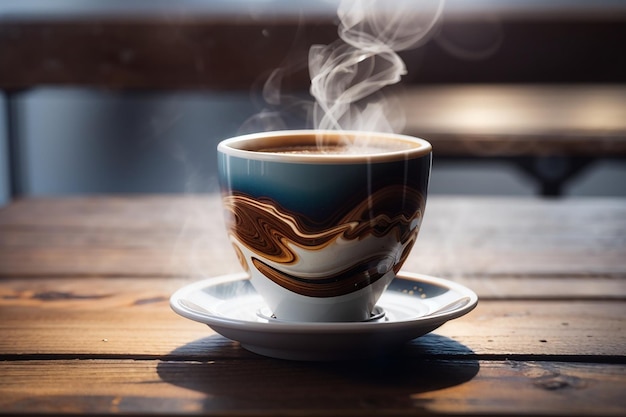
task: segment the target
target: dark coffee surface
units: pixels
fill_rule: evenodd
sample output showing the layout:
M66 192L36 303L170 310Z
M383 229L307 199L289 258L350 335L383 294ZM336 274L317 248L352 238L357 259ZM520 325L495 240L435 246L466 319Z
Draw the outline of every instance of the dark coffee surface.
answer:
M383 144L351 145L324 145L320 146L312 145L299 145L293 146L271 147L259 149L256 151L261 152L288 154L333 155L368 154L379 154L408 149L409 147L396 142L393 144Z

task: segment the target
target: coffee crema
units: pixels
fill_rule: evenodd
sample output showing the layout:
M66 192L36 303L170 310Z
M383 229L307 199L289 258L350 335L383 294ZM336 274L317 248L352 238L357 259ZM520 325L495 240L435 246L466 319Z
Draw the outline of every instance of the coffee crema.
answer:
M397 142L392 145L334 145L297 145L262 148L254 151L259 152L285 154L310 155L352 155L375 154L380 154L404 150L412 147L409 145L402 145Z

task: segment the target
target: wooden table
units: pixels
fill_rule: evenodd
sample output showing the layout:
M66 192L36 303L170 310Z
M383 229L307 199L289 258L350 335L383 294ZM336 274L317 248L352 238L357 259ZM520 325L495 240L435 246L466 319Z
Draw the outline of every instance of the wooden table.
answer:
M292 362L261 357L212 332L207 326L182 318L171 311L167 298L178 288L197 279L240 271L224 233L218 196L184 196L92 197L18 200L0 211L0 413L110 414L313 415L562 415L626 415L626 199L561 199L430 197L420 238L404 269L452 279L475 290L481 299L475 310L408 344L399 355L366 361L331 363Z

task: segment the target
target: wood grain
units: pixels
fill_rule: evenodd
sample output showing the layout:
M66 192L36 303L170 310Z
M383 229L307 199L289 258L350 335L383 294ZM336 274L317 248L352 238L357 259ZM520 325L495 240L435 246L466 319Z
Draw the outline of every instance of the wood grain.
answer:
M305 65L309 46L316 43L328 44L337 38L335 25L327 21L321 22L314 20L308 23L308 30L299 27L297 22L272 19L260 21L244 16L230 18L210 16L204 19L133 18L107 19L102 16L84 20L60 19L5 22L0 28L0 45L5 57L0 65L0 86L13 89L44 85L71 85L127 89L170 89L203 88L217 90L250 90L256 84L261 85L274 69L282 66L292 68L295 75L285 79L285 87L290 84L305 85L309 80ZM11 64L18 61L21 69L19 77Z
M21 200L0 211L0 276L115 275L162 275L193 276L236 272L239 268L225 231L218 195L194 196L106 198L88 197L54 200ZM500 276L619 277L626 275L626 246L622 240L626 229L626 203L621 199L552 200L443 197L434 196L429 199L419 238L403 269L461 279Z
M46 280L0 280L0 314L3 318L0 328L4 337L0 339L0 355L36 355L43 354L66 355L146 355L154 357L186 355L215 357L227 342L219 337L209 337L214 334L206 325L187 320L171 311L168 304L169 296L179 287L191 281L184 279L57 279ZM623 299L614 301L572 300L562 294L563 299L514 301L510 300L491 301L481 300L477 308L467 316L447 323L434 333L443 337L437 343L442 347L442 340L452 339L446 350L446 354L511 356L580 356L617 357L626 355L626 335L619 331L625 322L623 315ZM420 349L433 341L418 339L415 343Z
M201 278L240 271L223 229L219 196L185 196L88 197L22 200L0 210L0 414L202 414L225 415L495 415L622 416L626 411L626 343L624 305L626 298L626 241L626 203L621 199L549 200L439 197L430 199L418 243L405 268L442 276L473 288L481 297L474 311L410 342L398 352L363 362L309 363L273 360L251 353L202 324L177 316L168 305L170 295L180 287ZM190 266L182 260L192 253L198 261Z
M585 364L502 361L437 361L403 357L368 363L316 364L286 362L261 359L254 361L254 372L250 372L251 360L225 360L198 362L160 361L149 360L137 361L122 360L24 361L0 362L0 373L13 376L1 382L4 394L0 399L0 408L5 412L49 412L53 410L69 413L195 413L253 415L284 414L297 415L390 415L457 413L476 415L486 414L587 415L620 416L626 404L622 395L625 385L623 377L625 365L609 365L601 367ZM601 413L596 415L601 404Z
M83 16L32 11L15 16L5 15L0 31L0 47L4 58L0 63L0 89L17 89L45 85L87 86L126 89L228 89L259 90L272 69L281 68L294 74L283 80L284 88L307 90L310 80L305 65L310 45L328 44L337 39L337 24L334 13L299 13L283 14L257 5L261 12L213 14L210 8L199 14L182 8L169 13L146 10L131 15L87 14ZM609 83L624 82L625 64L619 57L626 37L623 14L603 8L599 11L572 16L562 9L550 16L543 12L490 14L486 18L484 12L452 17L447 10L445 20L431 41L419 48L401 52L409 73L402 80L407 83L541 83ZM475 47L481 49L485 40L491 50L494 43L498 46L480 59L464 57Z

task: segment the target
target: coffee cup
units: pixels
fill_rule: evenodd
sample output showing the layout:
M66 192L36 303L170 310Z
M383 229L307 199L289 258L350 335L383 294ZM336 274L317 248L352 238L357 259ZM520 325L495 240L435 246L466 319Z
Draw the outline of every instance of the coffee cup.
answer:
M252 285L262 297L276 320L292 322L352 322L369 320L375 309L376 302L401 268L416 240L424 213L431 166L431 145L425 140L404 135L387 133L347 131L296 130L258 133L226 139L218 144L218 167L225 221L229 236L241 265L249 274Z

